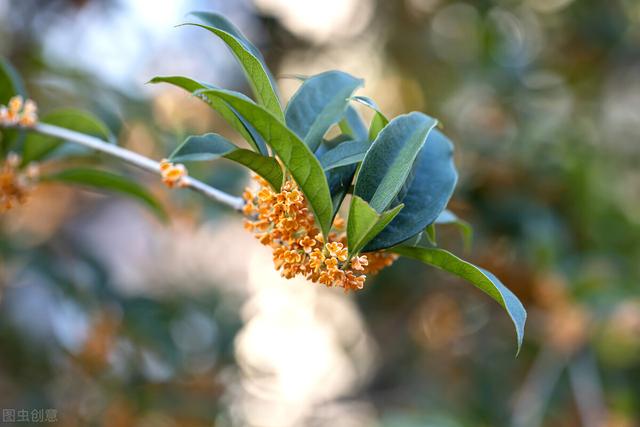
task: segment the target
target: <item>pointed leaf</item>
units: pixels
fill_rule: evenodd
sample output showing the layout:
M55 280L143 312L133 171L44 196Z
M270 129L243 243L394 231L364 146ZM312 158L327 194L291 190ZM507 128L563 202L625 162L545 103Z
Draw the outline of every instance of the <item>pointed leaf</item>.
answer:
M250 150L242 149L220 135L213 133L202 135L188 137L174 152L169 159L174 162L209 161L217 159L222 157L236 162L249 168L269 182L276 192L281 188L283 181L283 174L279 163L275 158L263 156Z
M351 256L358 254L362 248L382 230L400 211L404 205L399 205L391 210L378 214L368 203L357 196L354 196L351 202L347 226L347 232L348 246Z
M219 14L203 12L197 12L193 14L209 25L205 25L193 23L184 24L201 27L213 33L226 43L242 67L247 77L259 104L262 105L276 117L279 121L284 121L284 117L273 79L262 57L258 51L242 34L236 27L225 18Z
M302 140L298 137L266 109L230 92L218 89L201 91L197 94L207 100L218 98L223 99L248 121L253 125L278 156L305 195L322 232L326 236L330 228L332 219L332 202L328 184L321 166L316 158Z
M343 116L348 105L348 99L358 87L362 85L363 81L341 71L330 71L307 78L292 98L287 106L285 114L287 126L307 144L312 151L316 151L322 141L322 137L332 125L340 121Z
M416 158L424 145L429 133L438 122L434 119L421 113L414 112L406 115L399 116L390 122L372 144L363 161L357 180L354 193L366 201L378 212L383 212L388 208L403 187L411 171Z
M109 172L99 170L84 168L75 168L63 171L56 174L43 177L42 181L54 181L81 185L96 189L108 190L128 196L141 202L149 208L157 217L163 221L167 220L168 216L164 209L154 196L149 193L145 188L128 178Z
M108 142L113 142L113 136L107 127L100 119L89 113L81 110L69 109L63 109L48 114L40 119L41 122L54 125L100 138ZM39 161L47 157L65 142L65 141L55 137L34 133L29 133L25 139L23 153L23 165L33 161Z
M395 219L364 249L368 251L386 248L396 245L423 231L428 225L434 222L447 205L451 197L457 181L457 174L453 160L453 146L449 140L435 128L429 135L426 143L420 152L409 177L407 179L403 188L392 204L402 203L406 206ZM381 136L386 132L386 127Z
M393 249L394 252L406 257L418 260L454 274L468 281L487 294L501 305L507 312L515 326L517 341L518 353L522 344L527 313L519 299L491 273L468 262L443 249L432 248L406 247L402 246Z
M249 123L223 100L217 98L210 101L209 105L221 115L235 130L239 132L252 147L256 151L266 156L269 155L265 142L262 138ZM181 88L191 93L199 90L213 88L217 88L212 85L201 83L189 78L180 76L169 76L167 77L155 77L149 83L168 83ZM243 97L246 95L236 92L239 97Z

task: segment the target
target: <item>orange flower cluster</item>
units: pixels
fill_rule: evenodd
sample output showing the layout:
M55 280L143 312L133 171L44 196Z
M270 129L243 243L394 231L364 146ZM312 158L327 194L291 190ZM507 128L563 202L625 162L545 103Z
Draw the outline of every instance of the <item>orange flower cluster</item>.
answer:
M18 125L26 127L30 127L35 125L38 119L37 112L37 106L34 101L30 100L31 99L24 101L20 95L12 97L9 101L8 106L0 105L0 125Z
M188 175L188 172L184 165L180 164L174 164L165 159L160 162L160 171L162 176L162 180L164 184L170 188L179 187L185 186L184 178Z
M25 202L30 188L33 182L37 179L38 169L36 165L30 165L27 169L25 173L21 172L19 168L21 161L20 157L14 153L10 153L4 161L0 163L0 212L6 211L12 208L16 203L21 204Z
M260 186L256 192L246 188L243 197L246 203L243 210L246 217L245 228L253 232L262 244L270 246L273 250L273 258L276 269L281 271L282 276L289 279L301 274L314 283L320 283L330 287L334 286L341 287L346 291L362 289L368 273L372 274L389 265L396 259L397 255L378 252L359 256L349 257L344 230L345 221L337 215L333 225L333 229L329 234L326 241L315 224L314 217L307 204L305 197L294 182L289 180L284 184L280 192L276 193L264 179L255 177Z

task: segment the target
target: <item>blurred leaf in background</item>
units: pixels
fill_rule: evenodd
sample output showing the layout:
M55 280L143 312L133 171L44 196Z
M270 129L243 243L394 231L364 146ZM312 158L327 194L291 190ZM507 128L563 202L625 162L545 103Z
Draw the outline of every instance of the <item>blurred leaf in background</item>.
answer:
M0 408L58 408L61 425L227 425L482 426L637 426L640 419L640 203L639 198L640 70L640 10L636 1L538 1L336 0L312 1L258 0L216 3L216 11L230 17L260 50L276 77L290 74L313 75L336 67L367 80L359 94L373 98L386 118L414 109L439 118L456 147L456 162L461 175L449 209L474 225L475 239L468 259L491 270L520 297L530 313L526 339L517 360L511 350L510 325L497 306L456 279L407 260L385 271L356 297L288 282L280 283L261 248L242 234L240 225L213 206L202 206L184 194L163 202L173 219L166 227L137 205L89 192L44 185L23 209L0 217ZM31 1L0 5L0 53L14 63L45 113L61 107L82 106L101 119L123 145L159 158L188 136L214 130L241 147L238 137L207 109L181 91L142 85L154 75L180 72L249 94L242 71L225 52L225 46L191 28L174 28L188 11L211 7L193 0L162 6L146 1ZM247 181L233 164L193 166L192 173L220 187L239 192ZM457 251L463 246L454 227L437 225L438 244ZM352 104L367 122L382 119L366 105ZM286 100L300 84L280 78Z

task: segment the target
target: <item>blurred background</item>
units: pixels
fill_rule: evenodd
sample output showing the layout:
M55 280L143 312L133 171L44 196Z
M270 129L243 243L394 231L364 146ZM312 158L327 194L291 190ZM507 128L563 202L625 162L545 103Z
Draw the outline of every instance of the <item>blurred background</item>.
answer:
M59 426L161 427L218 426L288 427L549 426L640 427L640 3L636 0L210 0L0 0L0 51L25 77L29 92L44 112L71 106L88 109L106 121L124 146L160 159L187 135L215 131L238 139L212 111L182 91L144 84L155 75L185 75L249 93L241 71L222 43L203 30L174 26L188 20L189 10L211 10L226 14L264 52L287 100L300 83L286 75L311 74L337 68L367 79L360 93L374 98L388 116L417 109L440 119L455 145L460 184L449 207L475 226L473 250L465 254L456 230L441 229L440 243L492 271L521 298L529 312L526 341L517 359L511 322L495 303L468 284L411 261L401 261L368 282L366 289L356 295L277 277L268 250L242 230L241 218L188 192L166 192L155 177L124 169L152 188L171 213L171 222L164 225L137 204L120 198L49 184L40 185L25 206L0 216L0 409L54 408ZM248 182L245 172L223 161L193 170L193 174L237 195Z

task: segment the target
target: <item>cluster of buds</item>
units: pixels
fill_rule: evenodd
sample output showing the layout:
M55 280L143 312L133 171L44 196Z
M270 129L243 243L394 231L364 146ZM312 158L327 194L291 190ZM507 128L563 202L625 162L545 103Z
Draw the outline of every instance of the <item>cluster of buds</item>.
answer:
M28 194L31 187L38 177L38 167L34 164L30 164L25 171L20 171L21 158L14 153L10 153L4 161L0 161L0 212L6 211L18 204L23 204L26 200Z
M246 217L245 228L254 233L261 243L272 248L275 267L287 280L300 274L315 283L320 283L330 287L334 286L341 287L346 291L362 289L368 273L372 274L393 263L397 255L380 252L350 257L346 242L346 235L344 231L345 221L337 215L333 227L326 240L315 225L314 216L310 211L304 196L293 180L286 181L280 192L275 192L266 181L259 177L255 177L260 187L255 191L246 188L243 197L246 203L243 210Z
M160 163L160 170L162 178L163 183L170 188L179 187L183 187L187 184L184 179L189 174L185 166L181 164L175 164L170 162L166 159L163 159Z
M19 125L25 127L31 127L35 125L38 119L37 112L37 106L34 101L29 99L24 101L22 97L18 95L11 98L7 106L0 105L0 125L11 126Z

